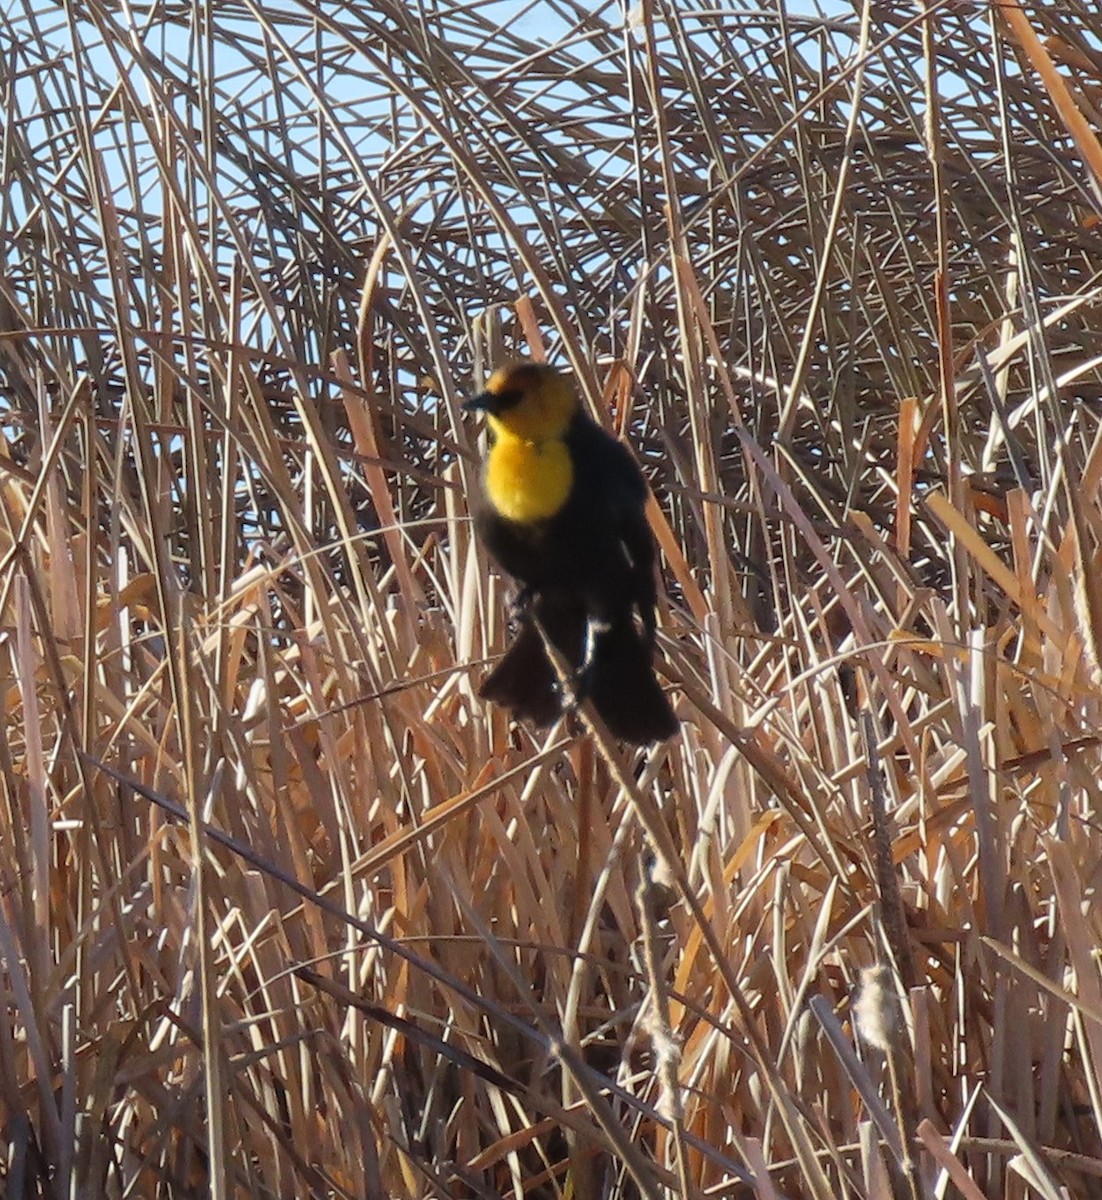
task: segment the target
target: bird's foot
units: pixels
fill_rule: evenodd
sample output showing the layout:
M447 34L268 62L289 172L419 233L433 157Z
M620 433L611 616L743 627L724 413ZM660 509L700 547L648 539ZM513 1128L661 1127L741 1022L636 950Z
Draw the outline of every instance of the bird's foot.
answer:
M519 624L525 622L530 618L535 592L531 586L522 586L512 598L509 604L509 616L512 621Z
M588 698L593 685L601 637L608 632L611 627L608 622L590 617L587 623L586 637L582 662L573 674L569 684L569 690L564 690L564 707L576 709Z
M561 689L563 709L570 712L576 711L584 702L589 695L591 680L591 671L584 667L573 673L571 677L560 685Z

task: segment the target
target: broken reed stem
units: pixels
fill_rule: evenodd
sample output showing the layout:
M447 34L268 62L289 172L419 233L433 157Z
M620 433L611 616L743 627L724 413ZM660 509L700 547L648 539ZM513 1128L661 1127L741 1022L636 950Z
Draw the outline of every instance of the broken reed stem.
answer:
M635 896L642 934L645 967L652 1013L649 1032L651 1037L660 1092L657 1108L671 1121L674 1142L675 1164L682 1197L690 1198L697 1194L688 1173L687 1152L684 1136L684 1107L679 1076L682 1049L672 1029L668 992L660 968L658 923L660 911L669 905L670 891L657 879L657 862L648 855L642 864Z
M886 1056L893 1107L899 1127L902 1152L901 1167L913 1200L921 1200L921 1191L912 1149L917 1117L913 1100L913 1087L903 1084L911 1075L907 1058L901 1051L903 1028L900 997L896 989L896 980L901 978L905 993L915 987L915 970L908 937L903 902L895 867L874 721L871 711L864 709L860 721L865 759L870 811L873 827L874 864L880 923L887 950L895 964L895 971L881 959L880 970L881 1002L891 1006L887 1027L890 1032L882 1047Z
M761 1035L753 1010L742 989L732 967L729 955L691 884L671 836L651 798L639 789L614 746L612 737L591 704L586 702L577 711L595 741L615 781L625 794L651 845L669 870L677 890L700 931L702 939L738 1013L740 1032L749 1044L749 1052L766 1085L802 1169L809 1193L815 1200L834 1200L833 1190L814 1153L814 1149L772 1055ZM536 625L554 669L564 687L568 686L570 674L569 666L537 620Z

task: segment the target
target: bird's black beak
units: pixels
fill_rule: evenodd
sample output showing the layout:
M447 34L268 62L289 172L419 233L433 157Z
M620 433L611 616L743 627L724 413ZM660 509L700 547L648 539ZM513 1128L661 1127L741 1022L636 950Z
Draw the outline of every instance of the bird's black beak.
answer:
M492 392L484 391L462 403L463 410L469 412L487 411L493 413L497 407L497 398Z
M523 390L510 388L505 390L491 391L484 391L465 402L462 406L465 411L485 411L491 414L499 414L514 406L520 402L524 395Z

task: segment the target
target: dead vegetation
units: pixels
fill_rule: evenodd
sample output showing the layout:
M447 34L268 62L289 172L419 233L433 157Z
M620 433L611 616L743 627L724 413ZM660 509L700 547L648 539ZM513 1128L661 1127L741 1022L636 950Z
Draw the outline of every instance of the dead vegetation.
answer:
M433 1196L1102 1197L1102 977L1099 970L1102 383L1102 18L1092 3L833 7L826 17L778 7L572 5L123 4L10 5L4 14L0 317L0 652L6 732L0 747L0 1177L9 1196ZM533 738L475 700L472 684L505 640L503 589L472 542L463 495L476 455L457 402L502 349L543 354L574 370L589 404L636 448L656 491L652 522L664 551L663 666L684 723L679 739L634 760L581 726Z

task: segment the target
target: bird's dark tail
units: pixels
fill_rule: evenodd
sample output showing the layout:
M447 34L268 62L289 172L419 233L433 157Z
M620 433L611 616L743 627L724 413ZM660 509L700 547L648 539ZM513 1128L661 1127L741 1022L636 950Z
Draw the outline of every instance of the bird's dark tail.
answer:
M479 696L509 710L515 719L529 720L539 728L550 724L562 713L562 700L557 677L546 653L542 639L534 625L527 621L522 624L501 660L480 685Z
M677 732L678 723L669 701L659 684L653 669L651 647L629 619L614 623L599 635L590 665L585 675L586 694L614 736L626 742L641 745L670 738Z
M615 623L600 633L589 666L584 672L583 689L614 736L638 746L670 737L677 731L678 724L672 709L653 672L651 647L629 618ZM548 658L542 638L534 622L525 619L501 661L484 681L478 695L509 709L516 718L529 720L538 726L548 725L563 712L563 697L557 675ZM587 625L584 607L536 597L531 610L548 637L569 664L577 670L583 659Z
M563 712L563 698L557 675L547 655L542 637L534 622L526 616L502 659L482 683L478 695L510 710L515 718L529 720L539 728L550 724ZM545 597L533 597L529 610L568 663L575 664L581 661L586 625L585 611L575 604L550 603Z

